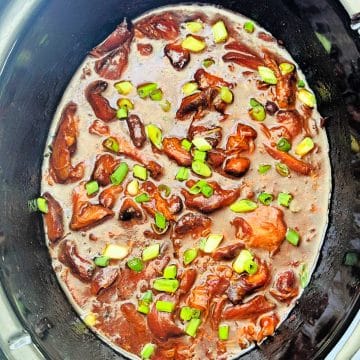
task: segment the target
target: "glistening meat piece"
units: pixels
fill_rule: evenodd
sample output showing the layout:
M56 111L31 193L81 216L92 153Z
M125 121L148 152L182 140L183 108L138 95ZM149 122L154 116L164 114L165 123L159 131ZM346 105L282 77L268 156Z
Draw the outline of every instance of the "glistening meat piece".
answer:
M224 166L224 170L226 174L236 177L240 177L244 175L248 170L250 166L250 161L248 158L240 156L236 156L226 160L226 162Z
M116 118L116 110L111 107L109 101L101 94L106 90L108 86L107 82L101 80L97 80L89 84L85 90L85 94L86 98L93 110L96 116L100 119L107 122L112 120Z
M213 148L216 148L221 141L222 139L222 128L219 126L213 126L197 125L197 121L192 121L192 122L188 130L188 137L191 141L194 137L199 136L207 140Z
M294 137L301 133L303 128L304 122L304 120L297 110L286 111L282 110L276 114L276 119L281 125L285 127L290 134L291 136L289 140Z
M194 78L195 80L198 84L200 89L203 90L210 87L232 87L232 84L217 76L211 74L207 72L203 69L198 69L195 73Z
M242 242L238 242L233 244L232 244L221 247L215 250L212 254L213 259L217 261L226 260L233 260L245 246Z
M172 137L170 138L164 138L163 141L163 150L164 152L170 159L175 160L178 165L187 167L191 165L192 159L191 155L188 151L183 148L181 144L181 140L178 138Z
M145 166L149 171L151 175L154 179L159 179L163 173L163 169L161 165L151 159L150 156L140 151L135 147L133 146L126 140L122 137L114 137L119 145L119 149L116 154L122 154L132 159L133 160L138 162ZM102 143L104 144L106 140Z
M50 174L56 183L72 183L80 180L84 174L84 165L82 162L73 167L71 163L71 158L76 150L76 146L78 134L78 125L79 119L76 114L77 110L77 105L72 102L67 104L62 113L59 126L52 145L52 151L50 157Z
M231 205L236 199L240 196L241 188L232 189L230 190L222 189L218 183L214 181L208 181L209 185L213 188L213 195L208 198L200 194L190 194L187 190L183 189L180 191L185 198L185 205L190 209L196 210L205 213L210 213L215 211L223 207Z
M260 315L275 309L276 305L268 301L264 295L258 295L253 298L247 302L241 305L231 306L225 308L223 312L223 320L241 320L245 319L256 318Z
M71 240L63 240L60 244L58 257L60 261L69 267L72 274L78 277L84 281L90 281L93 275L94 271L94 264L90 261L86 259L79 255L78 249L76 243Z
M75 231L88 229L97 225L114 216L114 212L111 210L101 205L95 205L89 202L87 195L86 196L85 184L86 183L82 182L74 189L72 195L73 211L71 220L70 225L70 229Z
M100 290L105 289L112 285L118 276L119 274L119 269L116 267L107 267L103 268L99 268L96 270L91 282L91 292L94 296L98 294Z
M110 184L110 175L113 173L120 163L120 160L115 158L109 154L105 154L98 157L97 157L92 175L92 179L97 181L100 185L105 186L109 184Z
M270 289L270 293L278 300L282 302L290 302L292 298L298 295L298 291L299 293L296 277L292 270L289 270L282 272L278 275L276 279L274 288Z
M126 120L129 129L130 137L134 145L138 148L142 148L146 140L146 137L144 125L140 118L136 115L135 114L131 114Z
M284 221L284 214L282 210L272 206L263 206L261 205L254 211L243 215L243 217L237 217L233 219L232 224L236 229L236 237L244 241L248 247L261 248L272 252L276 251L283 241L285 237L287 227Z
M181 238L191 233L193 236L199 236L203 233L209 231L212 222L210 217L205 216L200 214L192 213L187 213L180 217L177 221L173 228L173 236L176 238Z
M178 18L176 14L172 12L167 12L160 15L153 15L144 19L140 21L136 24L135 28L145 36L150 39L155 39L174 40L178 37L179 33L179 22Z
M265 337L273 335L275 331L276 327L280 320L276 314L271 314L273 315L266 315L260 318L259 324L260 324L261 329L258 334L257 337L256 341L258 342L262 341Z
M110 132L110 130L109 126L104 123L100 120L95 120L91 125L89 128L89 133L92 134L100 136L108 136Z
M123 189L121 185L112 185L101 192L99 196L99 203L103 206L107 208L112 209L113 208Z
M56 201L50 193L47 192L42 195L47 200L48 209L48 213L44 214L44 218L47 230L47 235L50 242L55 243L63 237L64 233L63 214L63 210L61 206L58 201Z
M253 70L257 70L259 66L263 66L263 61L260 59L251 55L246 54L232 51L226 53L222 58L224 62L232 62L244 67L246 67Z
M190 52L187 50L182 48L182 46L178 44L167 44L164 49L164 52L167 57L170 61L171 65L177 70L181 70L186 67L190 60Z

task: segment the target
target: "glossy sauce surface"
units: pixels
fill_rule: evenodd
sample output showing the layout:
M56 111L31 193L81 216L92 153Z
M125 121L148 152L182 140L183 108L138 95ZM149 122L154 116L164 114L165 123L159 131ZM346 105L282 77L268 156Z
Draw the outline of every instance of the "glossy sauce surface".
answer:
M158 10L134 22L135 30L116 48L117 41L126 31L124 26L88 56L72 80L59 106L49 137L52 154L44 160L42 190L51 205L45 219L49 250L60 283L82 318L92 314L96 320L92 328L118 350L128 352L128 356L137 357L146 343L157 344L153 359L229 359L270 334L286 317L302 291L299 275L305 267L309 277L315 265L326 227L331 179L326 135L318 112L299 101L296 87L294 104L281 106L281 87L263 84L257 70L258 65L270 66L271 62L295 64L287 52L266 32L256 25L253 33L244 32L243 26L247 19L239 15L212 7L183 6ZM189 185L174 178L181 165L171 150L166 151L166 140L161 151L157 150L138 128L131 136L128 121L116 119L117 100L126 97L135 105L130 115L137 115L143 125L154 124L162 129L163 139L190 139L190 126L202 126L209 130L221 128L222 137L206 156L213 174L206 181L213 187L214 193L209 199L188 195ZM140 215L128 221L118 220L126 203L135 199L127 193L127 184L134 179L132 168L141 161L148 165L149 177L147 182L140 181L140 193L147 192L155 202L156 211L164 213L168 210L169 230L161 236L152 233L154 209L138 204ZM194 35L205 38L206 48L201 53L189 53L190 59L183 69L175 69L163 50L169 43L179 45L189 32L184 23L199 19L204 28ZM195 80L205 95L224 86L231 89L235 101L219 109L213 104L186 113L182 85ZM116 188L106 177L99 180L101 190L94 196L87 196L84 184L94 177L95 161L105 154L112 173L121 161L127 162L130 170L122 184ZM145 291L153 288L153 280L160 277L168 264L176 264L180 288L171 295L153 290L154 299L146 316L136 310ZM218 249L209 255L198 249L198 257L189 265L183 265L184 250L201 247L200 241L210 233L224 235ZM259 267L256 275L238 274L231 265L242 248L250 249ZM109 244L126 246L129 254L121 260L112 260L107 268L96 267L93 262ZM157 243L161 246L159 258L145 262L143 271L137 273L127 267L126 262L133 257L140 258L145 247ZM183 333L189 323L178 318L183 305L201 310L201 324L194 338ZM158 84L164 95L160 102L139 98L135 87L149 82ZM269 101L282 109L275 110L268 106L265 120L260 122L249 117L251 97L264 105ZM224 167L229 159L245 158L251 163L245 173L232 176ZM230 33L226 42L214 43L211 26L222 19ZM250 199L258 206L253 212L235 213L228 206L240 199ZM295 154L296 145L306 136L312 138L316 148L302 158ZM116 137L123 148L122 154L110 154L102 144L110 136ZM157 300L173 301L177 307L172 314L156 311L155 304ZM119 95L114 85L121 80L129 80L135 86L128 96ZM275 149L280 134L291 142L290 158ZM172 24L165 32L148 31L154 17L165 19L165 26ZM294 246L284 239L288 228L295 229L300 235L299 246ZM218 324L230 324L229 340L222 341L218 339ZM293 198L289 208L278 205L278 193L290 193ZM204 72L221 78L221 83L203 85L201 79ZM289 164L290 176L281 176L274 168L279 161ZM274 199L269 206L263 205L256 198L262 192L273 194ZM172 191L167 199L156 188L165 183ZM115 59L108 55L127 59L123 68L110 63ZM172 108L167 113L161 108L164 98L170 102ZM259 174L258 167L265 164L272 167L266 174ZM213 58L214 64L207 68L203 66L203 60ZM202 178L190 171L189 180L196 182ZM188 155L182 151L183 165L189 167ZM155 171L151 161L161 166L161 175ZM296 69L296 80L304 79L300 71ZM216 158L218 154L224 156L216 167ZM176 208L178 200L183 206Z

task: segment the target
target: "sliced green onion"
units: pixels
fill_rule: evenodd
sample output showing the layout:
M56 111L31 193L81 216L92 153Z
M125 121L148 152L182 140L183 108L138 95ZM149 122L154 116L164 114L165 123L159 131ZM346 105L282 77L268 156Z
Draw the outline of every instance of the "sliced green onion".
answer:
M268 206L273 200L273 195L265 192L263 192L258 195L258 200L263 204Z
M241 213L254 211L258 206L256 203L248 199L242 199L237 201L230 206L230 210L236 213Z
M167 197L170 195L171 191L170 187L164 184L160 184L158 187L159 192L164 193L164 196Z
M136 164L133 168L133 173L134 177L138 178L139 179L144 181L147 180L148 176L147 169L144 167L140 165Z
M28 209L30 213L38 211L37 198L29 200L28 201L27 203Z
M221 100L228 104L231 104L233 101L233 94L231 90L227 87L221 87L220 90L220 96Z
M119 145L118 140L113 137L109 137L103 142L103 146L107 149L113 152L117 153L119 150Z
M192 308L192 317L193 319L197 319L200 318L201 314L201 310Z
M309 281L309 274L307 269L307 265L304 263L303 263L300 268L299 276L300 282L301 287L304 288L308 285Z
M143 98L143 99L148 97L154 91L158 88L158 84L154 83L147 83L137 87L137 92L140 97Z
M277 149L284 152L288 152L291 148L291 144L290 143L286 138L280 138L277 144Z
M157 258L160 253L160 244L154 244L145 248L142 253L142 260L144 261L148 261Z
M190 150L192 146L192 141L191 143L188 139L184 139L181 141L181 145L185 150L190 151Z
M143 301L149 304L153 301L153 294L151 290L147 290L142 297L142 301Z
M195 195L201 193L202 188L206 185L207 185L207 182L204 180L200 180L192 186L188 191L191 194Z
M299 80L297 84L298 87L300 88L304 88L305 86L305 82L303 80Z
M188 179L189 177L189 169L184 167L180 167L177 173L175 178L180 181L184 181Z
M332 45L329 39L324 35L317 32L315 32L315 34L322 45L328 54L330 54Z
M311 108L315 107L316 103L316 99L314 94L309 91L305 89L301 89L299 90L298 91L298 97L301 102Z
M153 124L150 124L145 127L145 128L147 136L150 140L153 145L160 150L162 149L162 132L160 128Z
M177 269L176 265L169 265L167 266L166 266L163 273L163 277L166 279L175 279L177 275Z
M148 304L148 303L141 301L140 301L137 308L137 311L146 315L150 312L150 308Z
M359 258L357 253L356 252L350 251L345 254L344 265L349 266L355 266L358 262Z
M89 327L94 327L97 322L97 318L96 314L95 314L91 312L90 313L86 315L84 319L84 323Z
M192 164L192 170L197 174L204 177L210 177L212 174L212 172L210 168L207 164L200 161L193 161Z
M125 98L122 98L117 101L117 105L121 108L124 107L128 109L129 110L130 110L134 109L134 105L129 99Z
M110 257L106 256L98 256L100 257L96 257L94 260L95 265L99 267L106 267L108 266L110 261Z
M227 40L228 36L228 32L224 23L221 19L220 21L216 22L212 27L212 31L214 39L214 42L217 43L225 42Z
M189 264L196 259L196 258L198 254L198 250L195 248L191 248L186 250L185 251L183 254L183 259L184 265L188 265Z
M110 179L112 184L117 185L121 184L124 180L128 173L129 168L128 167L127 163L123 162L121 162L114 172L110 175Z
M204 244L200 247L203 252L207 253L211 253L215 251L218 246L219 246L223 239L223 234L210 234L206 239L204 243Z
M30 212L40 211L43 213L47 213L48 211L48 204L46 199L42 197L38 197L40 198L33 199L28 201L28 207Z
M103 253L103 256L109 257L111 259L120 260L124 258L128 255L129 251L129 248L126 246L114 244L108 244L105 249Z
M243 26L244 30L248 33L253 33L255 29L254 23L250 21L246 21L248 22L245 22Z
M191 35L188 35L182 42L181 44L182 48L183 48L195 53L200 52L205 49L206 45L205 41L201 39L195 37Z
M192 319L193 311L191 307L185 306L181 308L180 315L180 319L184 321L188 321Z
M266 111L264 106L262 105L258 105L256 106L255 106L249 110L249 114L252 119L258 121L264 121L266 117Z
M124 95L128 95L131 91L133 87L132 83L129 81L121 81L114 84L115 89L120 93L118 94Z
M252 260L247 260L244 264L244 269L248 274L252 275L256 273L258 269L258 266L256 262Z
M119 108L118 108L116 112L116 117L121 120L122 119L126 119L128 116L128 108L124 106Z
M215 64L215 61L212 59L211 58L203 60L203 63L202 63L205 68L207 68Z
M283 176L284 177L285 177L289 176L290 172L289 167L288 169L287 165L280 163L276 163L275 168L279 175Z
M175 303L168 301L164 301L158 300L156 303L156 309L161 312L166 312L171 313L174 311L175 307Z
M265 174L271 169L271 165L263 164L265 165L259 165L258 169L258 173L261 174Z
M196 91L198 90L198 84L195 82L187 82L182 86L182 90L183 94L187 96L192 94Z
M240 273L244 273L242 272L246 271L245 266L246 263L253 260L253 256L251 252L248 250L245 249L241 250L238 256L233 263L232 266L235 272Z
M150 201L150 197L147 193L143 193L141 194L136 197L135 196L135 200L137 203L141 203Z
M86 183L85 187L87 192L87 196L88 194L89 196L97 192L98 192L99 188L98 182L94 180L95 181L90 181Z
M295 246L298 246L299 240L300 240L300 236L296 230L289 228L288 227L286 234L286 240L291 244Z
M201 31L203 28L203 24L201 22L197 21L192 21L190 22L186 22L185 25L187 30L193 33L197 33Z
M127 193L128 191L129 195L134 196L138 194L139 190L139 181L135 179L134 178L127 186Z
M167 100L162 100L164 101L160 102L160 106L164 112L169 112L171 109L171 103Z
M274 71L267 67L261 66L259 66L258 69L259 74L263 82L270 84L277 84L277 79L275 75Z
M201 192L206 198L210 198L213 195L214 191L212 187L208 184L206 184L206 185L202 187Z
M155 223L158 228L162 230L164 230L167 226L167 221L165 217L162 213L158 212L156 212L155 215Z
M281 63L279 66L280 72L281 70L282 75L286 75L294 71L295 67L293 64L287 63Z
M251 98L250 101L250 106L252 107L261 106L259 105L263 105L254 98Z
M314 147L315 146L313 141L310 137L306 137L296 146L295 151L295 153L300 156L304 156L310 152Z
M151 100L156 101L161 101L163 97L163 93L161 89L157 89L153 91L150 94L150 96Z
M153 284L153 288L158 291L164 292L173 293L178 289L179 285L179 281L175 279L155 279L154 283Z
M278 195L277 201L280 206L289 207L290 203L291 202L293 198L291 194L287 193L280 192Z
M198 136L192 140L192 142L197 149L201 151L208 151L212 149L212 146L205 138Z
M142 349L140 354L141 358L145 360L150 359L155 352L156 347L157 346L151 343L147 343Z
M141 272L143 270L144 266L142 259L134 257L134 258L128 260L127 262L127 266L132 270L136 272Z
M190 336L195 338L198 327L201 325L201 319L191 319L188 324L186 328L185 329L185 333Z
M196 150L194 151L193 160L204 162L205 162L207 154L205 151Z
M218 334L219 340L225 341L228 340L229 336L229 325L225 324L227 325L223 324L225 325L220 325L218 329Z

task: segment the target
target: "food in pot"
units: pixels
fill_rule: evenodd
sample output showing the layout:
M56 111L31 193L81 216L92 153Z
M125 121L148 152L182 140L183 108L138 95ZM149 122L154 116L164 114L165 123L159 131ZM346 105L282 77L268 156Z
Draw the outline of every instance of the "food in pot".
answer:
M91 51L72 80L60 104L49 135L50 156L44 158L42 189L43 195L29 205L43 212L48 247L57 276L65 292L87 325L117 350L132 358L155 359L227 359L238 355L272 335L294 306L310 279L326 229L330 188L330 171L327 140L315 99L296 63L274 38L253 22L243 16L209 6L192 5L158 9L130 23L124 20L105 40Z

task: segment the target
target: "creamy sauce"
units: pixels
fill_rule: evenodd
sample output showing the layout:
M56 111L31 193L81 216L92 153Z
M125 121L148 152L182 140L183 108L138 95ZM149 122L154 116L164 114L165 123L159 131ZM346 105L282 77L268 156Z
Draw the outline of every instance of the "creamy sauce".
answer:
M289 314L302 292L300 286L298 295L289 304L279 301L268 293L279 272L291 269L298 276L302 264L306 264L310 276L316 264L328 221L328 208L331 185L331 175L328 154L328 144L325 131L320 127L321 117L315 108L312 112L311 120L315 130L311 133L312 139L317 146L316 150L305 156L304 160L316 167L314 176L300 176L293 172L287 177L279 176L274 167L275 162L264 150L262 144L269 142L261 130L261 123L253 120L248 116L249 98L255 98L263 104L271 97L271 90L258 90L253 79L258 77L256 73L247 77L241 74L248 69L235 64L233 70L221 59L225 52L223 44L215 45L212 40L210 23L219 18L226 19L239 34L241 41L256 49L264 46L294 64L290 55L275 42L269 42L259 39L257 33L266 31L257 25L253 34L246 33L243 29L243 23L249 20L241 15L210 6L191 6L159 8L150 14L160 13L165 10L180 11L186 14L205 13L209 20L200 35L205 37L208 45L204 52L191 55L191 60L184 70L176 71L164 55L163 48L169 41L134 37L131 46L128 65L121 78L115 81L107 80L109 86L102 95L107 98L113 108L117 108L116 103L120 96L113 85L120 80L129 80L135 85L150 82L158 83L171 106L170 112L163 112L157 102L140 99L134 90L127 96L134 104L133 113L137 114L145 125L152 123L158 125L166 136L185 138L191 120L179 121L174 118L183 97L180 86L193 79L193 75L202 65L203 60L212 57L216 64L205 70L237 85L232 89L235 102L227 107L228 118L219 125L224 128L222 141L217 147L225 148L228 135L233 134L239 121L257 130L256 151L248 156L251 162L248 172L240 179L229 179L213 171L212 180L217 181L222 188L231 189L247 185L256 195L263 191L273 194L276 199L280 192L291 193L294 197L289 209L279 206L274 199L272 205L284 211L284 220L287 227L297 229L301 237L300 245L296 247L284 240L278 252L272 255L261 249L250 249L257 256L268 263L271 273L271 280L268 286L257 291L255 295L264 294L276 307L276 311L281 323ZM69 227L72 214L72 191L77 184L57 184L49 179L49 157L44 157L43 170L42 192L49 192L61 205L64 211L64 232L67 238L75 241L82 257L92 259L101 254L107 244L127 244L132 250L127 258L111 264L125 269L127 259L136 256L141 257L142 248L153 243L167 244L165 255L172 255L175 250L169 234L159 240L151 240L144 237L143 232L150 229L149 222L131 227L123 227L118 219L119 209L125 196L123 191L113 209L115 217L87 231L72 231ZM59 105L50 130L46 149L52 144L62 112L67 103L71 101L77 104L77 114L80 120L77 142L77 149L72 158L72 163L86 162L83 180L90 180L97 154L103 153L102 141L106 138L90 134L88 129L96 117L84 94L87 86L93 81L100 78L93 69L95 59L88 56L73 77ZM58 260L58 246L47 242L54 270L63 289L76 310L82 318L99 306L104 313L105 307L97 297L90 294L88 285L77 278ZM193 342L196 352L192 359L230 358L248 350L239 348L237 330L253 322L249 320L223 321L231 325L229 339L225 342L227 352L219 357L216 346L217 330L213 335L207 323L203 325L202 345L197 346L197 339L192 342L186 334L181 340L190 347ZM169 184L173 193L178 194L185 184L173 180L179 166L165 155L152 152L151 143L147 141L142 151L148 154L166 170L160 181L150 180L157 184ZM235 229L229 224L233 218L243 214L234 214L227 206L210 215L212 219L211 232L224 234L223 246L235 242ZM232 266L230 261L217 262L205 255L199 257L190 266L205 270L197 279L193 287L203 283L207 276L218 263ZM96 325L92 329L116 350L134 359L139 356L123 349L113 331L107 332L105 327L99 330ZM130 301L136 304L144 284L140 281L130 300L116 300L110 304L109 316L116 318L121 305ZM179 269L183 267L181 260L184 250L198 245L199 240L188 236L175 243L179 246L179 259L173 259L169 262L178 264ZM125 138L131 143L126 122L114 120L108 123L110 134ZM141 56L137 50L137 43L152 44L153 52L148 56ZM205 122L217 124L221 116L217 113L210 113L205 118ZM272 164L271 170L262 175L257 172L258 164ZM267 115L264 124L268 127L278 124L273 116ZM291 140L294 145L301 141L305 134L300 134ZM120 155L131 169L136 162ZM179 38L184 38L188 32L182 25ZM124 187L132 178L131 170L124 182ZM91 69L91 74L83 77L84 69ZM306 82L301 72L297 67L298 77ZM96 197L91 199L92 204L98 202ZM245 302L255 296L247 295ZM190 179L199 179L193 173ZM181 322L177 320L177 324L183 329ZM294 154L295 145L289 153ZM184 298L179 305L184 306ZM255 322L256 329L260 326Z

